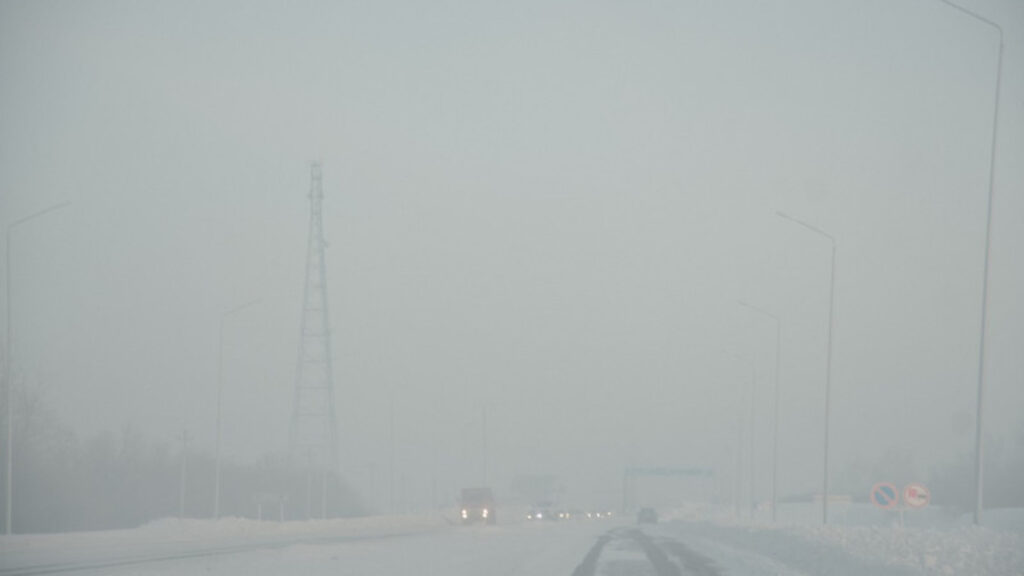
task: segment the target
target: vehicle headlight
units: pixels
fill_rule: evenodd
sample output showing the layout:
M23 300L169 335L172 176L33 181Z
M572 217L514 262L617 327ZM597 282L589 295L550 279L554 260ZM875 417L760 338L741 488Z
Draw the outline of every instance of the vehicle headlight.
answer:
M538 513L536 516L537 519L541 519L543 518L543 514L542 513Z
M462 509L461 514L463 519L468 519L468 512L466 509Z
M488 517L489 511L489 510L485 508L482 512L482 517L486 519Z

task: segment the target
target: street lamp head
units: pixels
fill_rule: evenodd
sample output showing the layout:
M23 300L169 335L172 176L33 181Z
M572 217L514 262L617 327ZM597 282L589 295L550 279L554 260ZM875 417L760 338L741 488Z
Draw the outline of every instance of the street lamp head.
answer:
M742 300L735 301L740 305L773 319L777 322L781 322L780 321L779 317L772 313L764 309L749 303Z
M836 242L835 237L828 233L813 225L789 215L781 211L777 211L776 214L780 217L791 221L817 234L830 240L834 249Z
M223 312L221 315L225 317L261 302L261 298L257 298L238 305L230 309Z

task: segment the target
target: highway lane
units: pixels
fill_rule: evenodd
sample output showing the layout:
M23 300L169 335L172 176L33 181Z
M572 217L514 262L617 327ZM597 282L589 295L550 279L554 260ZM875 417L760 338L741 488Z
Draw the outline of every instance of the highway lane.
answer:
M610 527L610 522L569 522L519 523L494 526L453 526L403 534L332 537L311 535L293 538L276 539L260 538L250 542L238 541L225 545L194 543L175 547L149 545L73 556L65 555L55 562L40 558L10 566L0 560L0 576L23 576L47 574L110 575L147 575L160 576L198 573L231 576L302 574L456 575L505 574L514 575L571 574L596 538Z
M838 551L778 531L683 521L637 526L622 518L606 521L521 522L494 526L445 526L400 534L331 536L313 534L279 539L260 538L223 544L195 542L175 548L133 548L76 558L66 556L54 562L38 561L17 566L0 566L0 576L24 576L48 574L167 576L185 574L232 576L310 575L453 576L505 575L512 576L801 576L820 574L836 576L867 574L906 576L914 573L897 567L871 564Z

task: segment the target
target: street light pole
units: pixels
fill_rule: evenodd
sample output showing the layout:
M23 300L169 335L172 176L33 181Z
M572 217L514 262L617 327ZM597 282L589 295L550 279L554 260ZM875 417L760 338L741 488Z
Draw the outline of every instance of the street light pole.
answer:
M187 462L189 438L187 428L182 432L182 447L180 468L179 491L179 520L184 519L185 515L186 483L187 485Z
M748 471L750 483L749 490L751 508L750 513L752 519L753 517L755 499L754 494L755 487L754 472L754 430L756 375L756 366L753 358L747 358L732 352L732 357L739 361L749 365L751 373L749 401L750 406ZM741 510L740 497L742 482L742 455L743 429L742 404L740 399L742 395L742 380L739 380L737 388L737 423L736 454L734 488L734 498L735 516L739 519Z
M735 465L734 463L735 475L733 484L734 514L737 521L741 515L741 496L740 496L742 484L742 444L743 436L742 413L738 408L736 418ZM738 381L737 390L737 405L739 408L739 399L741 395L742 381Z
M991 144L986 215L985 248L982 289L981 316L978 361L975 458L975 476L976 500L973 520L975 525L981 525L983 505L983 411L985 372L985 351L987 324L988 290L990 255L992 209L1000 101L1003 52L1003 30L998 24L972 11L962 7L948 0L937 0L944 4L996 30L999 40Z
M829 443L831 368L833 351L832 346L834 302L835 272L836 241L833 236L810 224L780 211L776 215L793 222L829 240L831 244L829 307L828 321L827 355L824 418L824 439L822 512L823 524L828 524L829 474Z
M756 506L755 487L755 426L756 404L755 399L757 379L755 362L751 361L751 375L749 400L750 406L748 438L749 436L749 453L748 457L749 463L749 488L750 508L749 513L752 521L754 518Z
M774 385L773 447L772 466L772 492L771 496L772 522L777 521L777 482L778 460L779 421L780 383L781 331L781 321L779 317L763 309L743 301L736 301L741 305L768 317L774 320L776 325L776 339Z
M488 473L487 466L488 462L487 443L487 405L485 402L481 408L481 450L482 472L482 486L488 486Z
M71 202L61 202L16 220L8 225L6 229L5 289L6 313L5 368L5 395L7 431L5 474L6 479L5 502L5 534L12 535L13 481L13 394L12 367L13 360L12 351L12 307L11 303L12 293L11 288L12 280L11 253L12 233L20 225L49 213L67 206Z
M213 518L218 520L220 516L221 456L222 418L223 368L224 344L224 329L227 318L232 315L259 302L258 298L230 309L222 313L220 321L219 340L218 367L217 410L215 456L215 481Z
M389 469L388 490L389 514L396 515L395 500L395 456L396 452L395 431L395 404L392 396L389 406Z

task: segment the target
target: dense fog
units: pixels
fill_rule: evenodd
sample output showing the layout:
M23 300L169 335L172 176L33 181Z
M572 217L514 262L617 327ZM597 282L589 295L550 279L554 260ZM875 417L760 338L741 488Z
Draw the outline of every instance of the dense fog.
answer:
M811 500L822 491L826 382L830 382L829 475L831 492L864 502L875 482L927 482L937 505L972 511L987 211L999 40L994 31L937 2L439 2L29 2L0 0L0 224L5 227L3 319L8 336L11 409L0 415L6 457L8 412L13 414L13 527L18 533L124 527L179 514L200 519L214 515L218 386L222 387L220 515L302 517L412 512L451 506L464 486L491 486L499 500L619 510L630 497L629 471L639 474L649 498L761 505L772 498L774 463L778 499ZM994 168L984 370L985 506L1024 507L1024 264L1024 162L1024 6L1011 0L964 2L1002 24L1005 34ZM322 166L324 252L338 440L336 468L307 466L289 450L310 226L311 164Z

